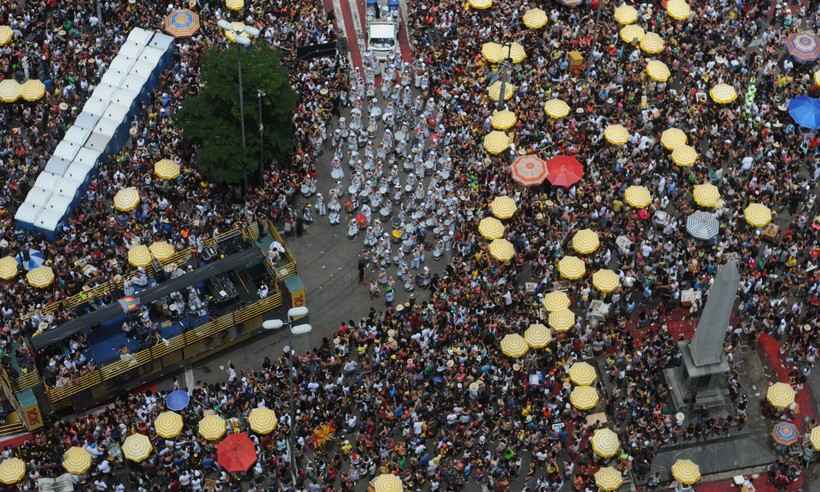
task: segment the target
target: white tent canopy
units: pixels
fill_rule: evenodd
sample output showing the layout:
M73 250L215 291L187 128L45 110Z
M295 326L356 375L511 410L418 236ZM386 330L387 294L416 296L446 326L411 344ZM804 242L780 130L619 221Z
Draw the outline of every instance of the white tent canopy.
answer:
M53 189L56 195L54 196L61 196L69 199L69 204L77 194L81 186L81 182L64 177L62 177L56 184L55 188Z
M35 187L32 187L26 197L24 202L42 208L47 204L53 194L51 189L47 189Z
M148 45L150 47L156 48L160 50L164 53L170 48L174 41L174 38L168 35L156 31Z
M127 106L122 106L112 102L109 106L104 115L104 119L106 119L121 123L126 121L130 108Z
M34 225L38 228L47 231L56 231L58 225L62 219L66 214L66 209L58 210L60 209L44 209L38 216Z
M89 128L83 128L75 125L69 128L64 136L63 140L74 143L79 146L82 146L90 135L93 129Z
M101 83L97 85L92 93L92 99L100 100L105 101L109 101L114 93L117 91L117 87L105 83Z
M35 224L38 217L43 210L41 206L28 202L24 202L17 210L14 217L16 221L22 222L28 224Z
M72 198L64 196L65 195L53 194L47 203L44 208L51 211L59 212L61 217L64 215L70 206L72 201Z
M111 139L111 135L105 135L95 132L89 137L85 147L98 152L101 154L106 151Z
M104 113L108 105L108 101L104 101L97 99L89 99L86 103L83 108L83 112L87 113L94 116L101 117Z
M53 155L60 158L64 159L70 162L74 159L81 146L73 142L67 141L64 138L56 148Z
M73 126L89 130L93 130L97 123L99 119L100 115L96 115L85 112L81 112L76 119Z
M81 183L85 182L86 180L93 171L93 166L87 166L75 160L69 167L65 173L64 177L70 180Z
M134 27L130 32L127 38L127 44L131 44L145 46L152 40L153 32L138 27Z
M110 137L116 134L118 130L122 120L114 120L103 117L98 123L93 132L95 134L100 134L105 135Z
M109 70L102 76L101 82L115 87L120 87L125 79L128 71L116 70Z
M63 176L70 165L71 161L61 158L62 157L53 156L48 161L45 168L45 172L53 174L57 176Z
M101 152L97 150L89 148L87 146L82 148L81 148L72 164L78 163L86 167L93 168L97 163L100 157Z
M41 172L37 178L34 184L33 188L39 188L47 190L54 190L56 185L61 177L54 174L46 172Z

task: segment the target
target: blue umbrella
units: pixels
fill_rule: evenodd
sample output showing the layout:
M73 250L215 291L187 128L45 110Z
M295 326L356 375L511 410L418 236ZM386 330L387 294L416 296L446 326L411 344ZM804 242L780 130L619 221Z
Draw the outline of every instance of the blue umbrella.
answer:
M789 113L793 120L800 126L806 128L815 130L820 128L820 99L804 96L797 96L790 100L788 108Z
M168 394L165 399L167 407L171 410L176 411L180 411L184 409L188 406L190 399L189 394L184 390L175 390Z

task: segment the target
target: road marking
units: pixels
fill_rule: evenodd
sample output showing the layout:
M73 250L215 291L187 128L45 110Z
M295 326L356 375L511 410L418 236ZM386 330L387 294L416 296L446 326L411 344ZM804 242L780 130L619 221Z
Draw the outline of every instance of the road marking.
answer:
M190 367L185 369L184 376L186 386L189 392L192 392L195 386L195 382L193 369L194 368Z

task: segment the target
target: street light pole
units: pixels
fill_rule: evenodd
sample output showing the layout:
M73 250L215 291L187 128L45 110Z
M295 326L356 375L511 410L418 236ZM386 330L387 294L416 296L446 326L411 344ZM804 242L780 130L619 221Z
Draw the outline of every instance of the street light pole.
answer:
M260 89L257 90L258 102L258 107L259 129L260 148L259 157L259 170L261 173L263 166L263 153L264 149L263 140L263 134L264 128L262 112L262 98L266 96L266 93Z

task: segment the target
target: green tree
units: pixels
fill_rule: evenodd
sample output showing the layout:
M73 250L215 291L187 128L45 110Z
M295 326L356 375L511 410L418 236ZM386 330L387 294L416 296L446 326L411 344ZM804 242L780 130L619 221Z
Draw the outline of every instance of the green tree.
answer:
M293 129L292 116L298 97L288 83L288 73L281 64L279 51L260 42L246 48L235 46L209 48L203 56L201 71L202 83L198 94L186 97L174 120L183 131L183 136L198 147L198 165L209 180L217 183L238 184L253 177L259 166L260 154L267 161L274 158L282 162L289 158L293 147ZM246 149L242 151L238 58L241 62ZM260 139L259 96L260 89L263 131Z

